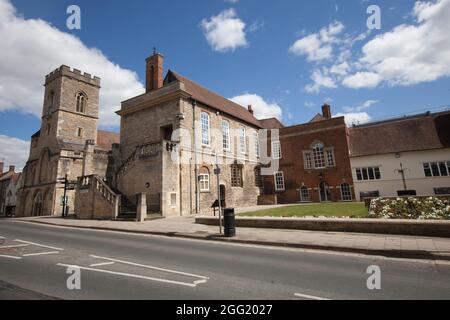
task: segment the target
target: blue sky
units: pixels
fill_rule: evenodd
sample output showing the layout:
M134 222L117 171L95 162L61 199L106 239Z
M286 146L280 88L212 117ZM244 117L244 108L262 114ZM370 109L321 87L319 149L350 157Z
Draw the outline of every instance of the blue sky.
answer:
M263 116L277 115L288 125L306 122L319 112L324 100L332 105L333 114L350 116L348 122L360 122L442 107L449 104L450 87L449 83L450 67L447 58L450 54L450 36L441 30L450 30L445 13L450 13L450 0L432 0L418 3L414 1L318 0L314 1L224 0L167 1L135 0L124 1L0 0L0 15L7 5L15 7L16 12L9 12L9 27L0 27L0 32L8 32L9 38L18 43L0 44L0 50L9 53L0 65L0 93L14 95L5 101L0 97L0 136L28 141L31 134L40 128L39 114L42 103L42 84L45 74L63 63L102 76L104 93L102 127L115 131L119 130L113 111L118 109L121 100L139 93L144 81L144 60L155 46L165 55L165 70L172 69L226 97L231 98L243 104L252 102ZM81 30L68 30L66 26L66 7L76 3L81 9ZM381 29L368 31L366 10L369 5L378 5L381 10ZM29 33L25 27L18 31L10 25L28 23ZM13 155L0 154L0 158L15 159ZM54 46L53 38L57 44L69 41L67 45ZM36 28L31 22L41 19ZM12 80L22 85L9 85ZM72 35L68 41L63 34Z

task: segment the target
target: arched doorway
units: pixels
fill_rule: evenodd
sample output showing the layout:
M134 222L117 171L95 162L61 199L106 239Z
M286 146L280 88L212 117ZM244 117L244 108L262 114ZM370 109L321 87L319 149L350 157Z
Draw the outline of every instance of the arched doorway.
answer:
M322 181L319 185L320 201L322 202L326 202L331 201L331 194L329 186L326 182Z
M32 216L42 216L43 214L43 199L42 194L39 190L35 195L33 201L32 212Z

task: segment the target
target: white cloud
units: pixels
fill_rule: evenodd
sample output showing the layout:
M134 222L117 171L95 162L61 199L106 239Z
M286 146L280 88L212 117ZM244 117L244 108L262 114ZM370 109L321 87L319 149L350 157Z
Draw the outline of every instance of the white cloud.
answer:
M343 31L344 25L340 22L337 21L332 23L327 27L322 28L318 33L314 33L304 37L298 40L290 47L289 51L296 55L303 55L307 56L308 61L318 62L323 60L327 60L333 57L333 49L332 44L338 42L337 35Z
M315 93L319 92L321 88L336 88L337 86L333 78L326 75L320 70L316 68L311 76L313 83L305 86L305 90L310 93Z
M258 119L264 119L274 117L280 120L282 119L282 108L276 103L270 103L266 101L260 96L256 94L247 94L249 93L237 96L229 99L234 102L246 108L248 105L252 105L254 112L255 117Z
M347 77L343 79L342 84L347 87L356 89L365 88L375 88L379 84L381 80L380 76L376 73L370 72L358 72L354 74Z
M363 124L369 122L371 119L367 112L351 112L347 113L339 113L334 116L337 117L345 117L345 121L347 125L354 125Z
M436 80L450 75L450 18L450 0L439 0L435 1L416 1L412 14L416 21L416 25L401 24L391 31L380 35L367 43L362 50L363 55L359 61L364 71L345 79L343 84L353 88L375 87L384 81L392 86L399 85L412 85Z
M246 24L242 20L238 18L235 10L233 8L223 11L216 16L213 16L209 19L202 19L201 26L208 42L214 50L220 52L233 51L240 47L245 47L247 44L245 29Z
M7 169L11 165L16 165L16 171L21 171L25 165L27 161L29 153L30 147L30 142L26 141L16 138L3 135L0 135L0 151L1 149L0 157L0 161L4 162Z
M42 110L44 76L61 65L65 64L84 71L102 78L102 88L100 92L100 125L104 127L119 125L119 118L114 112L119 109L121 101L144 92L144 87L139 81L136 73L120 67L112 62L98 49L87 47L79 38L59 30L46 21L39 19L26 19L19 15L9 0L0 0L0 111L14 109L40 117Z
M360 104L353 107L345 107L342 109L346 112L359 112L363 110L367 109L376 104L380 101L377 100L368 100Z
M305 107L310 108L315 106L316 104L314 102L310 101L305 101L304 104Z

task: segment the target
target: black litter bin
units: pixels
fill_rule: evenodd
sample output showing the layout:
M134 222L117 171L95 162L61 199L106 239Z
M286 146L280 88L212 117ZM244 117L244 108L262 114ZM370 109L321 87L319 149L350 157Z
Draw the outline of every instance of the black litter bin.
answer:
M225 237L234 237L236 236L235 217L235 212L234 208L226 208L228 209L224 209L224 233Z

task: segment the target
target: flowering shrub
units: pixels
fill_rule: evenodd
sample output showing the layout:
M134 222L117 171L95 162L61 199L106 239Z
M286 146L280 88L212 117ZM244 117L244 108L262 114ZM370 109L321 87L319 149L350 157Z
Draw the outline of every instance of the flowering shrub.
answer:
M394 219L416 219L427 220L431 219L435 220L450 219L450 201L447 199L442 199L435 197L418 198L410 197L408 198L404 198L388 199L378 198L371 201L369 212L369 217L373 218Z

